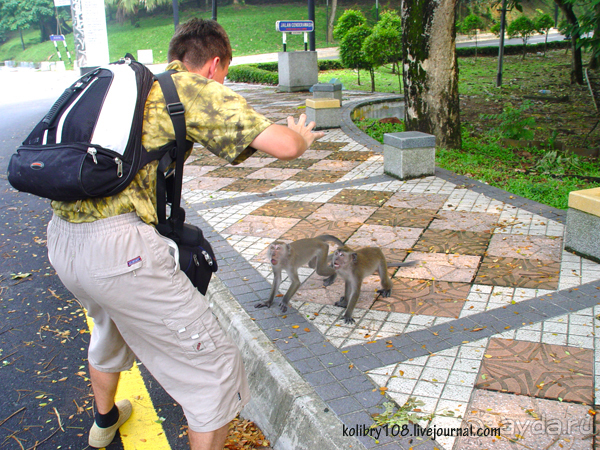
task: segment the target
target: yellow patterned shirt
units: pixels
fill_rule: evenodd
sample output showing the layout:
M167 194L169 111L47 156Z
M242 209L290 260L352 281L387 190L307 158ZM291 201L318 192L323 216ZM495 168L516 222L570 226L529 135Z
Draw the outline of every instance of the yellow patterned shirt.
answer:
M188 140L199 143L213 153L233 164L241 163L256 151L249 144L272 123L267 118L253 110L241 96L219 83L188 71L181 62L175 61L167 66L167 70L177 70L173 77L180 99L184 106ZM156 170L158 162L154 161L141 169L127 188L114 196L90 199L74 202L52 202L52 208L57 215L67 221L76 223L89 222L135 211L143 221L150 224L157 223L156 204ZM167 112L164 98L158 82L155 82L150 92L145 105L142 143L148 151L155 151L175 138L172 122Z

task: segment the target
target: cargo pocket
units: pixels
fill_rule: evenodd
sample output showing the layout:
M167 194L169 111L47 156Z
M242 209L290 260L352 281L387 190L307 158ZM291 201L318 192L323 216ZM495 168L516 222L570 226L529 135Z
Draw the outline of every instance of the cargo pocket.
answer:
M207 325L212 318L211 310L205 305L201 304L197 299L192 299L190 302L163 320L165 324L175 337L179 345L188 359L193 359L199 356L212 352L216 350L216 346L213 339L208 332Z
M141 254L128 260L110 267L92 269L90 276L95 279L104 279L111 278L130 273L145 267L146 256Z

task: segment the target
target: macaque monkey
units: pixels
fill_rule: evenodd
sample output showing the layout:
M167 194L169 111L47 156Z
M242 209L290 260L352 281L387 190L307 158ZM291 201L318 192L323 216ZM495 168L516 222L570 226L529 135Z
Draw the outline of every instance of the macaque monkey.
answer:
M342 277L345 281L345 293L335 305L336 306L345 307L344 320L346 324L351 324L356 322L352 317L352 313L360 294L362 285L364 278L371 275L376 271L378 272L381 282L382 289L377 291L382 297L388 297L391 295L392 283L387 271L388 267L404 267L413 265L417 262L413 261L402 263L393 263L388 265L381 249L377 247L366 247L354 251L346 246L337 249L333 254L331 260L331 265L338 275Z
M269 299L265 302L256 304L255 308L271 307L281 282L281 273L284 269L293 282L280 303L280 309L283 314L287 311L287 306L291 298L296 292L301 284L298 275L298 269L308 263L310 268L315 268L318 275L327 277L323 282L324 286L329 286L336 280L336 270L328 264L328 255L329 247L326 241L330 241L339 246L344 246L343 242L333 235L321 235L314 238L301 239L288 244L280 241L274 241L269 247L268 254L273 268L274 278L272 288Z

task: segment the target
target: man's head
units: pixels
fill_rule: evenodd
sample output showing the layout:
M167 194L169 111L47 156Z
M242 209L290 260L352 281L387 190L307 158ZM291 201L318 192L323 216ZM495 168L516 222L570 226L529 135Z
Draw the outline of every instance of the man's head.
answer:
M182 61L189 71L199 73L209 78L222 82L221 78L224 78L232 58L232 51L228 36L222 26L215 21L194 18L179 26L169 44L168 57L169 62L176 60Z

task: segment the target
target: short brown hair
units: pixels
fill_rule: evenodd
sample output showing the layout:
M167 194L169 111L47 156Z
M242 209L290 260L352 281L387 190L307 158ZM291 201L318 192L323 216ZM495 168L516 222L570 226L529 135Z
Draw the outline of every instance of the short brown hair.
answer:
M178 26L169 44L168 57L169 62L179 60L193 67L201 67L212 58L219 56L222 66L231 62L232 56L232 51L229 39L227 33L221 25L215 21L194 18Z

